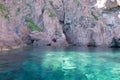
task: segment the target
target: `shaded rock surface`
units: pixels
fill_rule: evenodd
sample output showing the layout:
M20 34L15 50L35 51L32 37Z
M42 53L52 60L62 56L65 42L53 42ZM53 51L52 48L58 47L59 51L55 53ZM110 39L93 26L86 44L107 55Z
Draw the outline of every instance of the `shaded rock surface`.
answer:
M120 47L120 41L119 43L120 35L120 0L18 0L0 0L0 29L1 27L0 34L0 48L8 47L11 48L17 46L30 45L30 44L42 46L65 46L69 44L83 46L115 46Z
M111 45L113 39L119 39L120 31L119 33L120 28L119 23L120 25L120 15L119 8L120 10L119 4L119 0L68 0L64 0L65 17L64 24L64 31L66 35L68 42L72 44L81 45L88 45L95 46L93 45L100 46L110 46L110 43Z

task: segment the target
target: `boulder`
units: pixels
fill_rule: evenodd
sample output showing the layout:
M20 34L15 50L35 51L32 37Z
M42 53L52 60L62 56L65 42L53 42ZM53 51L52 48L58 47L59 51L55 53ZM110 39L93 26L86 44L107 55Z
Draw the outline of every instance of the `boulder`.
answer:
M62 40L58 39L58 40L54 38L53 40L47 33L43 32L40 32L34 31L30 34L31 40L33 40L33 45L40 46L67 46L68 45L66 41L67 40L61 39Z
M34 31L30 34L31 40L33 40L33 45L43 46L47 46L48 44L48 46L51 45L51 41L52 42L50 38L45 32L40 32Z

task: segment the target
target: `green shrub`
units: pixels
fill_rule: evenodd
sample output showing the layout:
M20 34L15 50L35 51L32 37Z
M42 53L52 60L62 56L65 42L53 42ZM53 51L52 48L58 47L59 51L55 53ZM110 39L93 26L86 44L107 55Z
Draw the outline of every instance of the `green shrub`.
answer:
M79 3L79 0L74 0L75 3Z
M49 17L55 17L56 15L53 11L49 9Z
M30 18L26 17L25 20L28 24L28 27L33 31L40 31L38 32L43 31L33 22L32 18Z
M4 18L9 18L9 11L8 6L7 8L4 4L0 3L0 15L6 17Z
M92 12L91 13L91 14L94 18L95 20L99 20L97 16Z
M53 2L54 1L49 1L50 5L53 7L54 7Z

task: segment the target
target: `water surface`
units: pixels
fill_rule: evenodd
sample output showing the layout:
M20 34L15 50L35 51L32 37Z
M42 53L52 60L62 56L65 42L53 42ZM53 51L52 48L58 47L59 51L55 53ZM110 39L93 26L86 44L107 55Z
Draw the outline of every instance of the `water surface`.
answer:
M56 47L58 48L52 47L38 47L40 48L32 47L28 47L20 49L19 49L7 52L0 52L0 80L120 80L120 49L108 48L92 48L74 47Z

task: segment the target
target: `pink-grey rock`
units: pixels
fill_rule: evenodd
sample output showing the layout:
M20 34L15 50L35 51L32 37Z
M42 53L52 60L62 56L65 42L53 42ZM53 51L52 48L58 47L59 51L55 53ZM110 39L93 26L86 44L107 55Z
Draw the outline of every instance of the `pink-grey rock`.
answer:
M30 35L31 39L34 40L34 45L42 46L46 46L51 44L51 42L52 42L50 38L45 32L41 32L33 31Z
M120 19L119 14L120 7L119 6L119 0L68 0L64 0L65 12L65 17L64 24L65 22L64 31L65 33L68 41L70 42L68 43L79 45L89 45L89 44L94 46L110 46L113 41L114 38L116 38L116 36L120 34L120 32L115 29L117 29L119 30ZM117 39L120 39L120 37L117 37Z
M115 46L120 47L120 18L120 0L18 0L0 0L0 5L3 7L0 7L0 29L1 27L0 34L0 48L17 46L26 45L32 44L41 46L45 45L58 46L64 46L69 44L83 46ZM39 33L34 27L40 28L40 29ZM30 28L32 27L33 29Z

